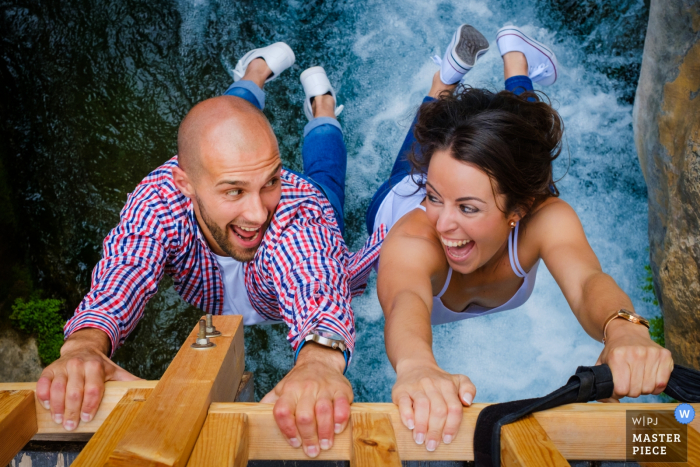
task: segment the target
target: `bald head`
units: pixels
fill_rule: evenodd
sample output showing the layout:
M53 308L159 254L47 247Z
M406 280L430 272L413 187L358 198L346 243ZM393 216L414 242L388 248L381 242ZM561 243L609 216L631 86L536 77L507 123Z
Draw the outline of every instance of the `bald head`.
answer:
M224 161L235 163L238 158L243 165L254 164L257 156L268 158L271 150L278 152L276 139L268 121L260 110L244 99L232 96L220 96L203 101L193 107L183 120L178 130L178 161L181 168L191 177L197 179L202 172Z

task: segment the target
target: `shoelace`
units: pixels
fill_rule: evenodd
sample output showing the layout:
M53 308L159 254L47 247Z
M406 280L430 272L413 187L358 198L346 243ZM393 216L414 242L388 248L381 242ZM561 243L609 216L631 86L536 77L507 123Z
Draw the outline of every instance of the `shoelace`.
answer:
M441 66L442 64L442 58L437 55L435 55L431 57L432 60L436 65Z
M531 80L541 75L544 76L548 76L550 75L552 71L551 71L546 63L540 63L538 66L533 69L529 70L529 76Z

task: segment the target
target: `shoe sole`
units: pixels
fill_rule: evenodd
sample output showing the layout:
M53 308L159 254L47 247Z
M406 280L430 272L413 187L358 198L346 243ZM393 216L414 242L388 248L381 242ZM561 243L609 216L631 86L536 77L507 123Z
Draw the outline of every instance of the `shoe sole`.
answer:
M497 41L502 37L508 35L513 35L521 39L539 51L548 58L554 70L554 83L558 77L558 61L553 51L543 44L531 38L520 29L514 26L507 26L498 30L496 39Z
M469 25L462 25L459 32L459 38L452 52L452 57L455 61L459 65L469 69L473 67L479 57L488 51L489 47L489 42L477 29Z

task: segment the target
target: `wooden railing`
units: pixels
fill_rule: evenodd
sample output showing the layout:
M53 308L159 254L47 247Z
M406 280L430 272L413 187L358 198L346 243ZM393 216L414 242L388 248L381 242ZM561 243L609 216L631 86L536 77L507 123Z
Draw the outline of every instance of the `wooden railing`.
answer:
M307 460L302 450L290 447L275 424L271 404L233 402L244 368L243 332L240 316L216 317L215 324L223 335L212 340L218 345L210 349L191 349L197 329L191 333L160 381L108 382L102 403L94 419L88 423L81 423L77 430L69 433L51 420L49 412L35 400L34 383L0 383L0 466L5 466L30 439L47 440L90 439L72 466L245 466L248 460ZM501 434L502 466L567 466L568 460L625 460L625 410L661 410L675 407L668 404L573 404L535 414L503 428ZM450 445L440 444L436 451L430 452L413 441L411 431L404 427L394 404L356 403L351 406L351 420L347 430L335 438L334 447L319 454L318 460L349 460L352 467L377 466L399 466L401 460L473 460L473 435L477 417L486 404L475 404L465 409L460 431ZM688 466L700 466L700 419L696 419L688 427Z

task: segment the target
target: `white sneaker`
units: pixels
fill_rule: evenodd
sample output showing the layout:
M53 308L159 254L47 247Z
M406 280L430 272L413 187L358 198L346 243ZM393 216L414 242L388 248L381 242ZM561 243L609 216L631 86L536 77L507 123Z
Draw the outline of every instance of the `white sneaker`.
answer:
M450 85L459 82L463 77L475 64L478 58L487 52L489 48L489 42L480 32L470 25L462 24L457 30L447 48L444 56L441 60L438 56L433 56L433 61L441 67L440 72L441 81L445 84Z
M293 65L295 61L295 55L291 48L285 42L278 42L263 48L254 49L245 54L238 62L233 72L234 76L234 83L243 78L248 66L254 59L259 58L264 59L273 74L265 81L268 82L276 78L285 70Z
M322 66L317 66L306 69L301 75L300 80L305 93L304 110L306 116L310 122L314 117L311 102L311 98L326 94L330 92L337 105L336 93L329 81L325 71ZM341 105L335 107L335 116L339 116L345 107Z
M548 86L552 84L557 80L559 64L553 51L540 42L536 41L528 36L520 29L514 26L505 26L498 31L497 36L497 45L502 56L509 52L516 51L523 53L525 55L528 65L528 73L529 77L533 82L538 83L543 86Z

